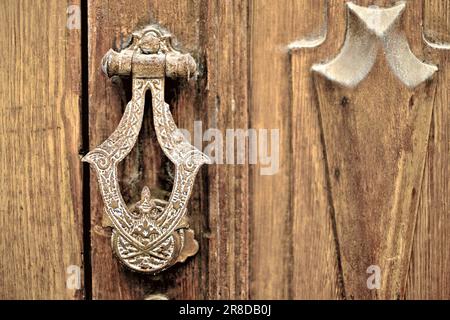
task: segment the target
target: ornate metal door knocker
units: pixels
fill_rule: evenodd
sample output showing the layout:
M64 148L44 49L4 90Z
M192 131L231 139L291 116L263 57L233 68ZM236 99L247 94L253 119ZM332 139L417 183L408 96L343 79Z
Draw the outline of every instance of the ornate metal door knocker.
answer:
M190 54L183 54L173 48L171 35L156 26L149 26L132 34L131 44L119 53L109 49L102 62L103 71L109 76L132 76L132 99L127 105L119 125L107 140L86 155L82 160L88 162L94 167L98 180L107 215L113 225L112 247L119 260L133 270L153 274L164 270L178 262L184 262L187 257L195 255L198 250L198 244L194 237L194 232L190 229L185 216L187 203L190 197L196 174L203 163L210 163L209 158L189 143L175 124L168 105L164 100L164 89L165 77L189 77L196 73L196 65ZM152 199L148 186L143 188L140 201L135 205L136 211L130 210L122 198L117 177L117 164L127 156L136 142L143 121L145 94L148 89L151 90L154 126L158 141L164 153L175 166L175 175L172 193L168 201Z

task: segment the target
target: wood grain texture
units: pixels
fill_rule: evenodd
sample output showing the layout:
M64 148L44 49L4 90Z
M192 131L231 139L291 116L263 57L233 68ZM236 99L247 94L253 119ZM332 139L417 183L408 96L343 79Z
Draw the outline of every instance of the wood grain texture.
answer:
M251 298L322 299L449 298L448 220L448 51L435 49L448 41L448 15L444 1L408 0L401 24L413 53L422 61L439 65L439 70L431 79L413 89L405 87L409 82L394 72L382 50L375 57L375 64L351 90L310 71L313 65L330 60L341 51L347 26L344 0L263 1L148 1L89 1L89 69L90 145L95 146L109 135L116 126L130 97L130 88L126 81L108 80L100 71L100 59L110 47L118 49L125 44L127 35L137 27L155 21L172 32L185 50L193 54L200 67L198 79L190 82L168 82L166 95L178 126L193 131L193 120L203 120L203 129L218 128L224 135L228 128L280 129L280 171L274 175L261 175L261 165L213 165L203 169L198 176L189 208L191 223L200 245L199 253L185 263L154 277L135 274L123 268L112 255L109 229L102 224L103 206L95 178L91 176L92 295L94 299L143 299L161 295L170 299L218 299ZM137 200L144 185L149 185L154 195L165 196L171 187L171 170L156 141L151 123L151 114L147 111L138 144L121 166L121 187L126 201L131 204ZM382 273L382 290L368 290L366 283L369 265L380 265ZM356 4L392 7L395 0L359 0ZM419 23L423 18L427 40L439 45L429 47L424 43Z
M401 43L400 32L391 27L385 37L394 37L379 52L373 52L375 61L370 73L354 88L342 88L329 82L337 79L318 76L315 79L327 158L328 171L334 175L329 179L336 219L345 288L348 298L364 299L373 298L392 299L404 297L406 280L416 216L418 199L417 194L420 189L436 84L430 81L409 90L406 86L428 77L423 64L413 68L405 65L409 60L407 51L402 53L398 48ZM330 63L330 67L340 71L342 77L347 72L353 77L359 77L358 46L364 47L364 42L369 36L364 30L366 21L357 8L348 6L346 42L339 58ZM365 283L368 277L366 271L372 264L380 267L382 278L380 290L370 290ZM385 21L400 18L402 4L386 13ZM403 30L413 30L404 19L396 21ZM388 62L391 49L400 60L399 64ZM346 47L353 56L350 62L353 68L346 67ZM364 50L364 63L371 61L371 52ZM416 14L420 13L410 4L407 9ZM375 26L381 33L384 27L381 22ZM358 43L352 44L352 34L356 34ZM395 73L402 69L411 74L403 73L401 77Z
M450 151L449 147L450 135L449 87L450 81L450 53L449 48L450 35L449 28L450 14L447 1L424 1L424 34L427 40L436 45L435 50L427 50L427 58L440 66L436 79L437 85L429 138L429 142L421 191L419 201L419 207L409 274L407 294L407 299L450 299L450 253L448 249L450 242L450 208L449 175Z
M344 13L341 3L336 1L327 3L323 1L320 7L308 9L303 14L308 16L312 25L324 18L322 31L315 35L311 31L300 34L297 40L289 44L291 68L290 72L292 128L291 148L292 160L292 181L293 243L293 275L292 282L294 298L299 299L339 299L345 296L340 277L339 254L338 247L333 230L334 226L334 213L329 197L324 150L322 144L317 102L311 70L311 66L317 61L327 59L328 52L338 50L343 39L343 31L346 27L337 25L333 21ZM310 13L316 11L316 16ZM303 21L308 21L305 16Z
M90 179L92 290L87 295L99 299L450 299L450 223L449 162L450 8L447 0L408 0L399 26L404 30L412 52L421 62L437 65L439 70L428 80L411 89L404 73L387 62L386 50L380 49L371 67L368 48L345 52L346 30L351 27L360 38L367 28L356 18L348 24L344 0L124 0L88 1L89 95L81 96L81 30L66 28L68 5L79 5L79 0L15 1L9 0L0 2L0 25L5 34L1 41L0 93L4 107L0 108L0 194L5 201L0 216L0 299L81 299L86 296L83 284L80 290L66 289L67 266L83 266L82 172L79 151L81 147L81 99L89 99L89 147L95 147L115 129L132 94L129 80L107 79L100 70L101 57L111 48L118 50L126 45L129 34L140 26L155 22L173 32L182 50L192 54L200 67L197 79L166 82L166 97L178 126L189 130L194 138L194 121L202 120L202 134L209 128L218 128L225 140L227 129L280 129L279 171L273 175L261 175L262 165L210 165L200 170L187 211L201 249L197 255L157 276L147 276L126 270L112 254L110 241L111 231L103 219L103 204L93 172ZM121 191L127 204L136 203L145 184L156 197L167 197L172 187L173 167L158 145L152 123L151 107L148 101L138 144L119 167ZM368 266L381 266L381 290L367 290ZM312 72L313 64L329 65L340 51L344 60L334 60L337 73ZM398 2L394 0L356 0L355 5L392 7ZM400 51L400 64L406 64L408 52ZM370 73L358 72L357 66L370 66ZM217 137L210 137L202 146L208 146ZM419 67L404 70L419 73Z
M344 297L362 299L385 298L403 298L408 296L406 283L415 225L418 202L418 191L422 190L422 175L433 107L438 96L435 88L446 87L445 80L439 80L441 74L413 90L406 89L393 74L384 60L389 54L376 57L375 64L369 74L362 77L362 82L356 84L355 88L347 89L332 82L347 77L357 76L358 60L357 51L347 51L353 54L350 73L345 74L345 45L339 59L335 60L336 76L315 76L315 82L320 121L322 127L330 193L336 224L336 237L342 269ZM343 31L342 26L353 27L345 22L345 15L340 14L330 21L328 30L334 30L336 34L328 34L324 43L316 49L305 49L293 54L293 95L299 94L299 100L307 96L300 88L307 86L308 78L296 75L304 74L309 57L313 57L320 61L324 59L321 54L333 52L327 44L342 40L338 33ZM424 45L417 22L422 19L422 1L407 2L407 9L402 23L413 53L427 61L437 61L429 55L423 56L431 50ZM366 284L366 268L373 264L380 265L382 272L382 290L368 290ZM392 6L389 1L356 1L362 5ZM430 266L430 261L420 257L419 267ZM438 291L427 291L428 296L442 296ZM331 1L329 5L344 6L342 1ZM442 250L442 236L434 250ZM441 201L438 210L445 209L445 201ZM368 51L362 62L366 63L370 56ZM379 112L379 104L383 104L383 114ZM398 158L389 156L390 152L401 156ZM407 56L402 57L401 63L407 62ZM303 43L303 47L308 47L312 43ZM415 276L417 281L423 277ZM339 48L339 42L333 46ZM426 174L423 183L427 183ZM408 138L411 144L408 148ZM420 286L425 285L419 281Z
M0 93L2 100L0 115L0 195L4 202L1 210L0 229L0 299L81 299L84 294L84 290L66 289L66 269L71 265L82 267L82 206L81 191L82 179L78 151L81 147L80 102L80 30L66 28L67 18L67 7L71 4L77 5L78 1L49 0L44 2L28 1L1 1L0 6L0 26L3 32L0 56L3 62L0 68Z
M168 82L166 100L171 106L178 126L189 130L193 136L194 119L203 121L203 130L216 127L225 133L225 127L247 127L247 95L246 28L247 6L245 2L227 3L216 1L140 1L119 2L91 1L89 5L90 37L90 145L94 146L104 139L117 125L130 94L125 83L115 87L100 73L100 62L103 55L112 45L119 49L128 34L136 28L149 23L157 23L171 31L179 41L183 49L192 54L199 64L200 73L197 79L188 83ZM248 293L248 222L247 202L248 170L246 166L232 168L222 165L202 169L198 177L188 210L200 247L199 253L185 263L154 277L134 274L124 269L112 255L110 245L110 230L102 225L103 206L95 179L91 176L92 257L93 299L142 299L155 294L162 294L171 299L189 299L246 298ZM171 187L171 167L163 156L155 137L151 123L151 114L146 112L142 131L137 145L120 167L122 192L126 201L131 204L136 201L142 187L147 184L157 196L164 196ZM235 114L229 111L235 104L239 109Z
M226 137L227 129L247 129L249 125L248 82L249 65L248 32L248 1L207 1L205 19L204 30L201 36L206 38L205 50L204 54L206 58L206 94L202 110L207 110L208 116L207 120L208 128L217 128L222 134L228 145L229 141ZM249 168L247 160L244 164L227 165L223 164L209 166L208 175L209 231L206 235L209 239L208 266L207 270L209 277L207 299L246 299L250 298L249 285L250 281L249 250L249 216ZM226 154L222 155L226 162Z
M307 267L327 258L328 252L315 257L311 256L314 239L308 239L302 232L311 226L303 219L307 216L298 216L298 212L309 214L301 206L309 206L308 199L298 201L303 196L292 192L297 191L295 178L292 174L294 163L293 148L300 145L292 145L292 125L290 99L290 73L288 47L289 43L303 36L318 36L325 26L323 1L252 1L250 13L251 73L250 122L252 128L280 129L279 164L279 171L272 175L261 175L261 165L252 166L250 179L251 197L251 291L251 297L257 299L284 299L314 296L318 292L308 285L308 277L316 278L322 275ZM325 283L329 278L333 282L335 271L328 275L328 270L326 265L322 270L326 274ZM324 214L313 223L326 224L330 221ZM317 296L328 296L331 291L327 291Z

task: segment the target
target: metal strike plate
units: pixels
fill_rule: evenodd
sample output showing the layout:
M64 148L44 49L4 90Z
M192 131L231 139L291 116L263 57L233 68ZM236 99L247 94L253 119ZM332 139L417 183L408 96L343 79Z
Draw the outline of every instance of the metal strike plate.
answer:
M166 31L152 25L133 33L130 45L118 53L110 49L102 60L102 70L110 77L114 75L132 77L132 100L128 103L118 126L108 139L87 154L82 160L91 164L96 172L106 213L112 224L112 247L115 254L123 264L135 271L154 274L164 270L178 262L184 262L186 258L195 255L198 250L198 244L186 218L186 207L191 194L196 174L203 163L210 163L210 159L188 142L174 122L169 106L164 100L164 89L165 77L189 77L196 73L196 63L189 54L183 54L172 47L172 36ZM168 201L152 198L148 187L143 188L140 201L134 205L135 210L131 210L125 203L120 191L117 174L117 166L129 153L135 144L143 121L146 90L151 90L154 126L158 141L164 153L175 166L175 176L173 188Z

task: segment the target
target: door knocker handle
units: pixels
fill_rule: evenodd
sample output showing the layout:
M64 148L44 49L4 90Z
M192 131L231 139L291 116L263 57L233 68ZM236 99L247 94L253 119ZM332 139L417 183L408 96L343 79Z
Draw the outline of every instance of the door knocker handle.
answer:
M195 255L198 250L198 244L186 218L187 204L192 191L195 177L202 164L210 163L210 159L188 142L176 125L168 105L164 100L164 89L165 77L189 77L196 73L196 63L189 54L183 54L172 47L172 35L156 26L148 26L143 29L133 33L129 46L118 53L110 49L102 61L102 69L110 77L114 75L132 77L132 99L127 105L119 125L107 140L91 151L82 159L92 165L96 173L107 216L111 221L113 229L111 241L114 253L126 266L136 271L154 274L164 270L178 262L184 262L187 257ZM143 188L140 201L135 205L136 210L129 210L122 197L117 176L117 164L127 156L135 144L143 121L145 94L148 89L151 90L154 127L158 141L164 153L175 166L175 175L172 193L167 201L152 198L148 187Z

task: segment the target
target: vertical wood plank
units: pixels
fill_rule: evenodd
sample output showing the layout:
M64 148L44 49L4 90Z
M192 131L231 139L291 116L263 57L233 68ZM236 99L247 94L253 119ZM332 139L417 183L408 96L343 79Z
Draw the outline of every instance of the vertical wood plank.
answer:
M320 36L325 30L324 16L325 10L324 1L252 1L250 14L251 42L251 93L250 116L252 128L280 129L279 158L279 171L273 175L261 175L261 165L252 167L250 180L251 192L251 275L252 279L251 297L258 299L314 298L335 296L336 271L330 265L335 265L330 219L326 209L326 198L319 199L325 193L320 181L323 174L320 170L320 164L309 173L313 160L306 155L302 156L297 148L308 149L309 143L298 136L298 119L301 111L290 109L299 107L297 101L291 107L291 67L289 63L289 44L295 40ZM299 185L303 179L314 179L316 174L319 175L317 186L319 193L316 198L309 189L310 185ZM300 130L314 134L318 134L312 122ZM316 287L312 279L331 284L323 290ZM320 151L315 150L312 156L320 158ZM326 249L317 255L313 248ZM320 212L312 219L313 212ZM300 176L301 172L310 176ZM297 73L301 70L293 70Z
M0 52L0 57L3 62L0 67L0 89L3 105L0 111L0 195L3 200L0 223L0 299L81 299L84 294L83 289L68 289L66 285L67 269L71 264L82 268L82 205L81 192L82 176L78 152L81 146L80 103L80 30L66 28L68 15L66 11L69 5L78 5L79 1L1 1L0 6L0 26L3 31Z
M209 202L209 233L208 278L208 299L249 299L249 293L249 189L248 182L249 174L248 157L244 164L226 164L227 155L225 146L230 143L226 129L247 129L249 124L248 105L248 75L249 71L248 38L248 1L233 1L206 1L205 28L202 35L206 40L205 46L207 91L204 100L203 110L208 111L207 122L209 128L217 128L222 133L223 145L222 150L215 150L214 156L220 151L225 163L209 166L208 174ZM233 140L232 144L236 146L237 142Z
M330 48L322 51L334 51L340 47L344 36L345 28L345 19L342 8L342 3L335 1L321 2L313 1L310 7L305 7L301 20L309 23L307 31L313 30L318 21L325 20L321 32L313 37L309 34L301 34L302 37L290 44L291 68L289 73L291 78L292 111L292 180L293 244L293 275L292 282L294 299L333 299L342 298L344 294L340 276L338 247L333 230L333 209L330 203L328 190L325 157L322 144L317 102L311 70L311 66L317 61L328 58L320 50L321 45L326 45ZM336 16L343 25L333 23Z
M434 101L434 106L429 139L429 143L419 203L418 216L410 268L407 295L408 299L450 299L450 254L448 249L450 242L450 206L449 173L450 153L449 147L450 135L449 87L450 81L450 35L449 28L450 22L449 5L448 1L424 1L424 34L427 40L433 44L435 50L428 50L427 57L440 66L436 79L438 83Z
M358 75L358 58L363 64L370 60L370 52L359 52L352 43L352 34L347 34L346 42L337 59L333 60L337 53L326 44L335 40L328 37L321 49L311 53L319 64L323 59L320 53L327 53L332 75L324 71L315 73L315 89L317 93L321 129L324 139L328 183L330 187L330 200L334 210L337 241L342 268L345 297L361 299L374 298L405 298L405 287L418 203L418 193L420 189L435 91L437 84L436 78L409 90L393 73L397 70L389 69L385 60L390 48L385 48L386 53L376 55L369 74ZM421 1L407 2L403 20L398 25L404 29L411 48L420 58L423 54L420 29L415 27L422 16ZM370 39L363 37L365 25L350 10L347 15L348 24L342 18L335 20L336 25L330 27L338 30L345 26L360 37L361 44ZM369 290L366 283L368 276L366 269L372 265L379 265L382 273L381 290ZM301 54L295 54L292 61L296 70L304 64L307 58ZM377 5L385 7L392 4L388 1L357 1L362 6ZM408 62L408 54L407 50L400 55L400 64ZM345 80L359 76L358 82L350 87ZM344 6L344 2L336 1L336 5ZM378 112L381 104L384 113ZM410 68L409 72L415 72L416 68ZM417 73L411 73L415 76L422 76ZM303 79L304 87L308 83ZM381 27L380 23L373 28Z
M240 1L206 1L132 1L128 3L112 1L93 1L89 3L90 40L90 143L92 147L105 139L117 125L129 95L126 85L113 86L100 72L100 62L103 55L112 46L120 47L127 35L138 27L150 23L158 23L173 33L181 44L183 49L193 54L199 65L200 73L196 81L184 82L169 82L166 87L166 100L173 108L174 118L180 128L188 129L192 136L195 119L203 122L203 131L209 128L218 128L224 135L226 128L247 127L247 39L247 3ZM155 277L135 274L123 268L112 255L110 244L110 230L102 225L103 206L95 179L91 174L91 228L93 279L93 299L144 299L160 293L171 299L183 299L246 298L248 293L248 227L247 182L248 170L246 166L234 167L222 165L214 165L201 171L198 176L188 211L200 248L199 253L182 265L178 265ZM136 201L142 187L147 184L159 196L167 194L171 187L170 170L167 159L163 157L153 132L150 113L146 113L143 128L137 145L121 166L121 187L125 200L129 203ZM229 112L236 105L237 112Z

